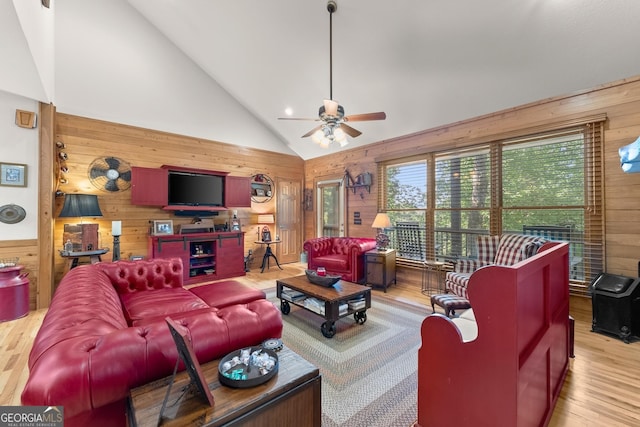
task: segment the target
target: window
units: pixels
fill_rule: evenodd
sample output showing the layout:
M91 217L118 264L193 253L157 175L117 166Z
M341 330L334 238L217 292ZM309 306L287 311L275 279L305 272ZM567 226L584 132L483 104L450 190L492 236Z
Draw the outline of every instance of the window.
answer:
M574 291L585 293L587 284L603 269L602 198L601 154L603 121L574 126L564 130L496 141L470 148L426 154L421 158L404 159L382 163L379 169L381 177L379 203L392 219L392 224L407 223L417 224L422 233L420 242L425 259L455 259L461 257L475 257L475 241L478 234L524 233L541 235L551 240L564 240L570 242L570 276ZM391 245L396 248L403 248L397 231ZM404 257L400 249L397 256Z
M393 226L392 230L388 230L391 238L390 246L397 249L399 257L417 260L425 260L426 239L427 177L427 164L425 158L388 165L382 169L382 174L386 191L385 196L384 209L387 213Z
M477 234L489 234L490 228L491 188L491 163L490 151L488 147L482 147L471 151L437 154L435 160L435 198L436 202L434 227L435 237L435 252L437 257L452 258L460 256L468 257L475 256L475 243Z
M502 230L509 232L523 232L540 234L544 237L545 230L552 230L552 227L565 228L567 232L557 238L570 241L571 279L584 280L584 246L583 239L585 223L585 142L581 130L564 135L554 135L528 142L519 142L505 145L502 153L502 200Z

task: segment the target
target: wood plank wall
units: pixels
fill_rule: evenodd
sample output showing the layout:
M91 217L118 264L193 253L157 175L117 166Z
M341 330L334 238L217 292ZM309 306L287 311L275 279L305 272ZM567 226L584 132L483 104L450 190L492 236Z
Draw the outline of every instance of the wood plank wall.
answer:
M634 141L640 134L640 75L578 93L549 99L405 136L305 161L305 188L313 188L316 181L323 179L334 179L343 176L346 168L353 176L363 172L372 172L374 176L371 194L359 190L348 194L347 234L353 236L373 236L375 231L370 228L377 210L376 160L400 158L413 154L464 147L521 133L526 134L551 124L565 122L599 114L607 114L604 139L606 267L607 272L637 277L640 257L640 174L624 174L620 167L618 148ZM315 212L306 211L305 216L305 239L315 236ZM353 225L353 214L356 210L361 212L362 225Z
M130 205L130 191L110 193L95 189L87 178L88 167L95 158L107 156L120 157L134 166L158 167L165 163L227 172L242 177L264 172L274 178L286 169L293 179L304 179L304 187L311 190L318 181L343 177L346 169L354 176L369 171L375 175L370 193L362 189L348 192L347 235L372 238L376 233L370 226L377 210L376 160L398 158L411 154L468 146L546 125L597 114L606 114L604 166L605 174L605 199L606 271L636 277L640 255L640 174L623 174L619 166L618 148L634 141L640 134L640 75L578 93L549 99L405 136L305 161L297 157L107 122L55 112L55 139L44 143L65 142L69 172L63 176L69 183L58 187L62 192L98 194L104 217L96 220L101 229L101 246L112 247L111 220L123 220L121 247L122 258L147 253L148 220L157 219L176 219L161 209ZM62 247L62 231L65 221L57 218L64 199L55 198L52 214L41 206L40 214L50 215L53 226L53 242L19 241L0 241L0 257L19 256L30 274L31 288L31 308L35 309L37 295L43 295L45 300L37 302L40 308L48 305L43 287L53 285L39 282L38 257L49 257L51 252L41 248L53 247L54 272L45 272L59 282L64 262L56 250ZM238 210L243 228L247 233L245 249L253 247L257 213L276 210L274 202ZM304 240L315 236L315 211L304 211ZM56 148L43 151L41 164L55 163ZM40 185L49 188L53 178L40 177ZM353 225L353 214L360 211L362 225ZM407 274L407 280L415 281L415 274Z
M65 193L97 194L103 218L85 218L84 222L99 223L100 246L112 248L111 221L122 220L121 259L127 259L132 255L142 255L146 257L148 249L149 221L156 220L172 219L175 226L192 222L190 217L176 217L170 212L155 207L135 206L130 204L131 191L108 192L94 187L88 177L88 168L95 159L108 156L114 156L126 161L132 166L158 168L164 164L228 172L234 176L249 176L259 173L267 174L273 178L280 176L286 171L286 177L303 181L303 160L294 156L140 128L64 114L56 113L55 142L62 142L66 146L60 150L66 153L67 159L64 163L69 172L60 174L69 183L59 185L58 189ZM251 247L258 257L263 249L255 245L258 213L275 213L277 194L269 203L253 203L252 208L238 208L238 215L245 234L245 252ZM65 223L78 223L76 219L57 218L64 201L64 196L55 199L54 216L55 284L61 279L65 260L57 253L63 244L63 227ZM231 210L213 218L216 224L231 223ZM110 250L102 259L110 260L112 254Z

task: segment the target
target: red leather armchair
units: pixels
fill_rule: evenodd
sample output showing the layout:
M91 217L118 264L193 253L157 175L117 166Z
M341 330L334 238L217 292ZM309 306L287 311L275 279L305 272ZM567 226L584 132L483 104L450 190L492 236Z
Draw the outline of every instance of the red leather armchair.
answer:
M320 237L308 240L304 243L303 248L307 252L308 268L314 270L320 267L324 267L328 273L341 275L343 280L357 283L363 281L365 277L364 264L364 253L375 248L377 243L374 238L331 237Z

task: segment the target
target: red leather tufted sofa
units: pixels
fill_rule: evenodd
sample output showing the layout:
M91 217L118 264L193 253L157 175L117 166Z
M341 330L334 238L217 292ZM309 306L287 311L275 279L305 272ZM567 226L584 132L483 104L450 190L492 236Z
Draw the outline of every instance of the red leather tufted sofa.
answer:
M368 238L336 237L320 237L308 240L304 243L303 248L307 253L308 269L316 270L319 267L324 267L328 273L341 275L343 280L354 282L360 282L364 280L364 253L376 248L376 239Z
M176 347L164 319L168 316L187 328L198 360L202 363L219 358L238 348L258 344L268 338L282 337L282 320L279 310L265 298L264 293L232 280L186 289L182 285L182 261L178 258L93 264L74 268L60 282L31 350L28 363L30 374L21 398L23 405L64 406L65 426L126 426L126 399L130 389L172 374L177 358Z

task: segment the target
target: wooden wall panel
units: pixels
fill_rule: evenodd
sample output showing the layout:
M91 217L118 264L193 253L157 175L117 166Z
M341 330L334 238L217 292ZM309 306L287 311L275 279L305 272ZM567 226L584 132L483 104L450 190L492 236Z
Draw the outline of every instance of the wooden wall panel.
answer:
M369 228L377 211L376 160L400 158L413 154L464 147L505 137L528 133L554 124L605 113L607 118L604 142L606 264L608 272L636 277L638 273L638 262L640 258L640 221L630 220L637 217L640 206L640 174L624 174L619 165L618 148L634 141L640 134L640 76L603 85L588 91L553 98L397 138L305 161L305 188L311 188L317 177L341 177L347 168L354 176L362 172L374 172L374 183L371 194L361 198L357 195L349 194L347 217L351 220L355 209L361 212L362 226L348 225L348 235L373 237L376 231ZM314 212L305 212L305 239L315 236Z
M84 218L84 222L99 223L100 246L112 248L111 221L122 220L121 259L127 259L132 255L146 255L150 220L172 219L175 226L192 222L190 217L176 217L170 212L155 207L135 206L130 204L131 191L109 192L94 187L88 177L88 167L96 158L110 156L118 157L133 166L156 168L165 164L209 170L223 171L235 176L250 176L261 172L275 178L278 171L286 170L289 177L302 181L303 177L303 160L295 156L236 146L219 142L184 136L58 113L56 117L56 140L65 143L64 151L69 159L65 162L70 172L62 175L69 182L58 187L64 193L97 194L103 214L102 218ZM245 233L245 252L252 248L255 254L254 268L264 249L255 244L258 213L275 212L277 195L269 203L253 203L253 207L237 209L242 228ZM63 270L64 260L58 253L63 244L63 224L68 223L78 223L75 219L57 218L65 198L59 196L56 200L54 217L55 283L59 282ZM222 211L219 216L213 218L216 224L231 223L232 211ZM111 251L104 256L102 260L111 260Z
M70 183L58 187L62 192L98 194L104 217L96 220L100 227L102 246L112 247L111 220L123 220L123 235L121 241L122 258L147 252L148 220L173 218L176 225L189 219L178 219L158 208L132 206L129 201L131 192L109 193L94 188L87 179L87 167L96 158L110 155L122 158L134 166L157 167L164 164L228 171L233 175L248 176L257 173L265 173L275 178L278 171L287 170L289 179L303 179L305 189L312 189L319 180L341 178L347 169L353 176L369 171L375 175L370 194L365 191L348 192L346 230L351 236L372 237L376 234L370 226L377 211L376 161L402 157L412 154L468 146L502 137L523 134L552 124L597 114L606 114L604 166L605 180L606 260L607 272L637 276L637 264L640 257L640 223L637 219L640 205L640 174L625 174L621 172L617 151L619 147L631 143L640 135L640 75L578 93L553 98L353 149L343 151L304 162L297 157L184 136L63 114L55 113L55 141L63 141L67 147L69 173L64 176ZM52 256L41 248L54 247L54 280L59 281L63 260L56 251L62 247L62 227L65 221L57 218L64 199L57 197L48 213L46 204L40 208L40 214L53 214L53 237L37 251L36 242L0 242L0 255L15 254L28 261L34 252L45 258ZM261 255L253 243L256 237L256 219L259 212L275 212L275 201L237 210L246 233L246 248L256 249L254 268ZM303 211L304 239L315 237L315 204L314 211ZM37 264L29 265L33 299L42 292L34 288L38 276ZM41 176L40 185L49 190L51 178ZM363 224L353 225L353 214L360 211Z

